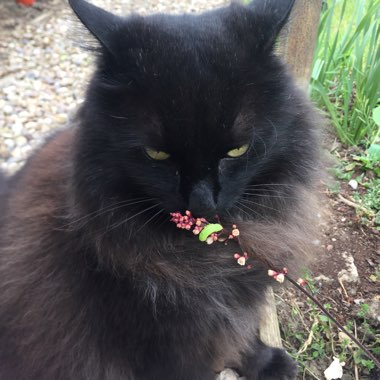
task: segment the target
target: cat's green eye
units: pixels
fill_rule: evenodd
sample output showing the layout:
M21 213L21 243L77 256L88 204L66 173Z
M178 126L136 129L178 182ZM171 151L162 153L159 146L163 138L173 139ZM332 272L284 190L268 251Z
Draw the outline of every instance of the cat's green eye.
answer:
M165 160L169 158L170 156L170 154L166 153L167 152L157 150L152 148L146 147L145 146L145 151L147 155L151 158L155 160Z
M230 157L234 158L239 157L246 153L249 147L249 144L245 144L238 148L233 149L227 152L227 155Z

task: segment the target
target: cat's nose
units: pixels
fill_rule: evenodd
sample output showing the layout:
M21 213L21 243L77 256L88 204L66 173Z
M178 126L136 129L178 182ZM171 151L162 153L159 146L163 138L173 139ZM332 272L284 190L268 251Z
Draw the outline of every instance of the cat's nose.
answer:
M189 204L188 209L196 216L200 217L204 217L212 215L213 216L215 212L216 208L216 204L214 198L213 190L212 185L205 181L200 181L194 186L190 194L189 199Z

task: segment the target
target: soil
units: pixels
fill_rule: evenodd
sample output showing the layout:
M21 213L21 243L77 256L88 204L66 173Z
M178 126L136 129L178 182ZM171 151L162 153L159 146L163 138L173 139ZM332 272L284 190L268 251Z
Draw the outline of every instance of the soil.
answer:
M321 213L324 217L321 226L322 234L318 246L318 258L310 265L311 278L316 278L317 298L324 303L331 304L333 313L342 324L355 320L359 327L363 320L358 317L358 313L362 304L379 305L380 295L379 283L380 259L380 236L379 231L361 224L354 208L343 201L339 196L350 201L352 190L347 183L341 182L340 195L329 192L327 184L322 183L320 193L325 210ZM17 4L15 0L2 0L0 6L0 32L2 36L13 30L20 24L31 21L37 22L42 18L48 18L50 14L65 6L62 0L37 0L35 6L27 7ZM347 264L343 254L352 255L359 277L359 282L338 282L338 273L346 268ZM303 298L297 291L288 290L281 297L289 299L295 296L301 309L306 312L308 307ZM379 332L380 320L379 306L376 307L368 321L374 330ZM379 379L374 371L370 374L365 374L360 378ZM280 320L285 326L288 322L288 316L280 312ZM346 154L344 148L340 147L342 155ZM345 379L355 379L354 375L350 375Z

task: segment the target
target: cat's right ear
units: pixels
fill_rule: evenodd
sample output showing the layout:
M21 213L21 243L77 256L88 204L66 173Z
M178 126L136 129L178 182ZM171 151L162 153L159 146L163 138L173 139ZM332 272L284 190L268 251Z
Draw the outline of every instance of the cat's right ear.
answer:
M115 31L118 30L121 23L121 18L117 16L83 0L68 0L71 7L78 18L89 31L100 43L105 49L113 55L116 56L117 49L113 45L113 39L112 37Z
M281 30L287 22L290 14L296 0L251 0L247 8L253 13L255 20L260 26L264 44L263 43L264 48L271 48L275 41Z

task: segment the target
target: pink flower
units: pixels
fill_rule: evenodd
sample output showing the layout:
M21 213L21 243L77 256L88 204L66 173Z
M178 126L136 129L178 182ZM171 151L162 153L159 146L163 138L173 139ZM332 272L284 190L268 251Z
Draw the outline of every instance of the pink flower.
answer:
M301 278L299 278L298 277L297 282L300 286L305 286L307 285L307 281Z

